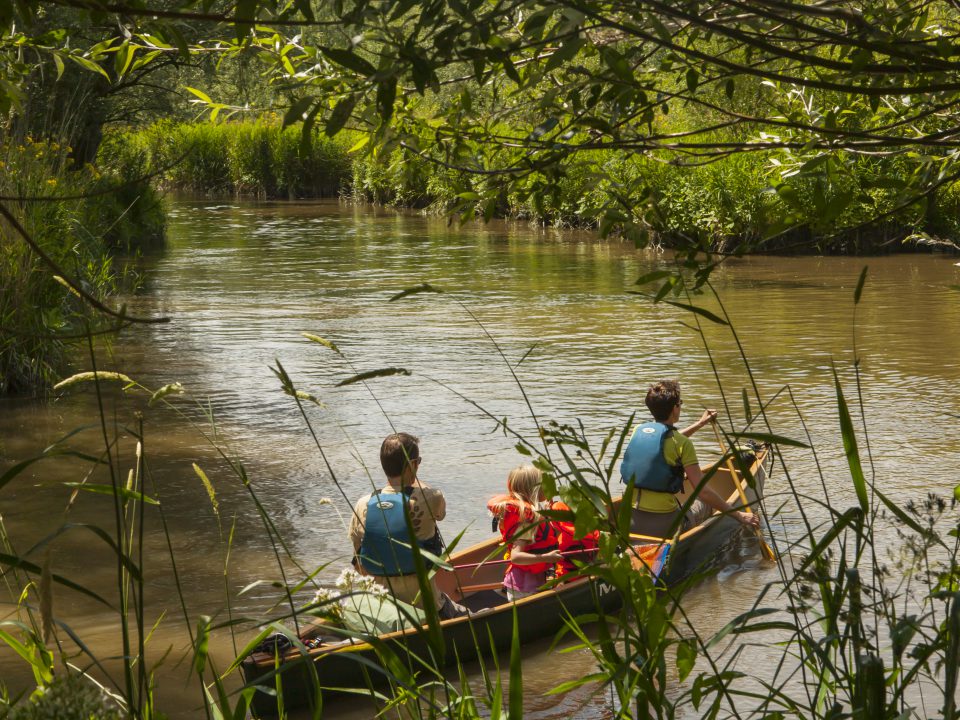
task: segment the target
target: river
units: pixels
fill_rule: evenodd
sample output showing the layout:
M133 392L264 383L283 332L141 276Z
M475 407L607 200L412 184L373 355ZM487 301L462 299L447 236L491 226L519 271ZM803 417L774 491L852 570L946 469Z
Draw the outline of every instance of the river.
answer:
M249 584L280 579L273 547L247 491L204 436L214 432L231 457L242 460L253 489L296 561L323 581L334 579L349 557L344 528L350 502L379 481L378 444L394 428L421 436L421 478L445 492L449 511L442 525L448 540L462 530L465 544L489 535L485 500L504 489L507 471L524 460L490 417L509 419L510 426L528 434L534 425L512 367L539 421L582 422L595 441L640 410L647 384L664 376L682 380L685 420L695 420L704 407L720 408L726 425L743 423L742 387L754 395L737 345L728 328L703 320L710 355L691 326L694 314L632 293L638 276L672 264L670 255L597 238L590 233L532 229L526 224L450 225L446 220L329 203L218 203L180 200L171 202L168 246L162 255L144 259L144 288L126 301L131 314L170 317L170 324L132 326L97 354L100 369L118 370L151 389L179 381L202 404L176 399L181 415L112 390L107 397L108 432L121 434L120 464L132 468L136 410L143 410L149 491L162 499L191 625L202 612L225 619L225 585L236 615L260 613L278 594L268 583ZM960 450L960 294L960 269L955 256L923 254L864 258L758 257L728 260L712 276L756 379L775 433L804 440L803 416L835 508L856 502L840 439L834 371L859 418L854 359L859 356L860 384L876 483L892 497L922 499L928 491L949 494L958 480L950 471ZM0 511L15 550L23 552L65 522L114 526L113 508L105 497L84 492L68 509L71 482L83 481L89 465L57 457L34 465L0 490ZM150 618L168 612L150 643L154 660L172 649L157 673L161 708L175 717L199 716L199 691L187 688L181 657L189 645L164 538L153 515L145 540ZM11 399L0 401L0 473L76 428L96 421L96 400L89 388L77 387L48 403ZM585 652L560 656L541 648L526 665L530 718L606 718L607 698L584 691L564 697L544 695L556 682L590 673L591 661ZM701 584L688 601L690 617L703 631L719 628L779 576L749 556ZM109 595L115 567L97 536L76 528L52 543L53 570ZM100 656L117 654L116 621L95 602L58 588L54 609ZM810 451L787 448L783 457L799 491L822 496L821 475ZM278 365L324 406L304 405L317 441L270 368ZM28 686L30 674L10 649L1 646L0 674L13 691ZM798 535L797 515L788 505L770 522L780 540ZM95 453L103 446L101 430L89 427L68 440L69 447ZM354 373L398 367L410 372L337 388ZM769 482L768 511L781 505L785 474L779 462ZM221 669L230 660L231 643L221 634L212 647ZM702 460L717 452L711 432L694 436ZM440 291L389 301L394 294L425 282ZM203 468L216 492L218 516L192 464ZM863 266L870 267L860 303L854 314L854 291ZM301 336L306 331L336 343L341 355ZM234 524L228 577L224 580L224 541ZM709 293L693 301L718 313ZM711 355L723 386L726 406L711 366ZM82 354L74 369L91 369Z

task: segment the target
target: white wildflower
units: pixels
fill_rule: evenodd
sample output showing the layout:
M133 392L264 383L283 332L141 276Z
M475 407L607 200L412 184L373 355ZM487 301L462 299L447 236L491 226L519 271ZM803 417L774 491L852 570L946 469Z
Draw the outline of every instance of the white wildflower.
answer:
M321 588L316 591L311 605L317 606L311 609L311 614L332 620L343 620L343 607L340 593L333 588Z
M345 594L353 593L356 594L369 594L378 597L383 597L388 594L387 590L375 580L372 576L361 575L351 568L347 568L341 573L336 582L336 587Z

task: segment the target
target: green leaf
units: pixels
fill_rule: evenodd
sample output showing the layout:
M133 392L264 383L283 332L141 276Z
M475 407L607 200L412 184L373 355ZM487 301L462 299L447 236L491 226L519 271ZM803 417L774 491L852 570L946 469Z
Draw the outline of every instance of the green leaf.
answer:
M109 81L110 77L100 65L87 58L77 55L69 55L70 59L85 69L99 74Z
M519 622L516 603L513 607L513 623L511 640L509 693L508 704L510 718L522 718L524 700L523 691L522 668L519 635Z
M585 44L585 40L579 36L564 41L561 45L559 49L553 52L548 59L544 67L544 72L548 73L573 59L580 50Z
M407 369L395 367L392 367L360 373L336 384L336 388L365 381L373 378L397 375L411 376L411 372Z
M203 92L198 89L187 86L184 86L186 90L194 95L202 101L207 104L213 104L211 98Z
M784 436L769 433L749 432L735 433L736 439L752 439L761 442L765 442L773 444L802 448L806 448L811 447L807 444Z
M115 58L115 69L119 78L124 77L128 71L134 59L136 52L136 47L125 42L117 52Z
M334 62L346 68L368 77L377 73L376 68L368 61L351 51L346 49L321 47L319 49L325 56Z
M314 104L314 98L307 96L299 99L293 102L285 114L282 121L282 129L291 125L303 121L308 110Z
M380 114L381 124L384 126L388 125L393 115L394 107L397 91L397 81L395 76L379 82L377 90L377 107Z
M796 188L787 183L782 183L776 187L776 191L779 198L789 206L795 210L804 210L804 205Z
M677 646L677 653L676 662L679 679L681 683L688 677L695 664L697 656L696 643L692 640L688 639L679 642Z
M536 127L527 137L528 140L534 140L538 139L558 125L558 119L554 117L551 117Z
M666 270L658 270L647 273L636 280L635 285L644 285L672 276L673 272Z
M370 141L370 134L365 134L352 146L350 148L347 152L351 154L358 151L367 145Z
M358 101L358 96L351 95L344 98L338 102L327 121L324 132L329 137L333 137L341 130L349 119Z
M856 288L854 295L854 301L855 305L859 304L861 297L862 292L866 278L868 269L868 266L864 266L861 272Z
M124 500L132 500L145 503L151 505L160 505L158 501L137 491L135 491L119 486L115 488L111 485L77 482L65 482L63 485L92 493L118 497Z
M195 644L194 666L198 674L202 676L205 669L209 650L210 628L210 617L204 615L198 620Z
M856 437L848 408L836 370L834 369L835 386L836 390L840 423L845 454L847 458L856 494L862 511L867 514L869 508L869 503L866 482L860 459Z
M712 322L722 325L728 325L728 323L723 319L711 312L699 307L674 301L666 300L667 303L676 307L687 310L703 317Z

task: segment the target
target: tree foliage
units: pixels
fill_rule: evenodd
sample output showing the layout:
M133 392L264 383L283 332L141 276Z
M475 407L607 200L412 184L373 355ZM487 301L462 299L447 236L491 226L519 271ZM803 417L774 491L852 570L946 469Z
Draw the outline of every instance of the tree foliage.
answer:
M828 233L854 201L874 210L842 223L846 228L874 225L907 208L920 220L934 212L936 194L956 181L960 91L960 21L957 3L945 0L796 3L786 0L682 1L538 0L332 0L241 0L235 2L0 3L5 32L2 103L11 109L23 102L17 79L29 62L61 68L71 62L115 84L170 57L215 63L217 68L253 67L269 92L241 103L195 86L190 97L216 120L243 111L279 110L286 124L301 124L305 142L319 126L331 137L346 127L364 132L363 151L382 156L399 151L455 172L462 186L457 210L468 216L493 214L506 191L518 191L549 212L556 186L573 171L610 187L606 200L587 209L604 233L619 231L641 244L662 225L662 203L654 188L609 166L608 157L640 156L670 166L702 166L736 155L761 155L769 168L769 193L776 209L747 249L753 249L804 223ZM75 27L114 27L112 36L78 47ZM73 24L51 29L42 21L52 7ZM705 249L703 239L690 238L690 251Z

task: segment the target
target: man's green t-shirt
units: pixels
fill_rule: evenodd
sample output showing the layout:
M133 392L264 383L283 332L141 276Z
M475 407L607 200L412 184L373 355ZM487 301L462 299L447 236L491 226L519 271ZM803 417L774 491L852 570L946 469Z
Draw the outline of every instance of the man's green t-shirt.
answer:
M674 431L667 436L663 444L663 454L667 463L672 466L680 465L684 467L698 463L695 447L690 439L678 431ZM641 489L635 506L641 510L658 513L675 512L678 506L674 494Z

